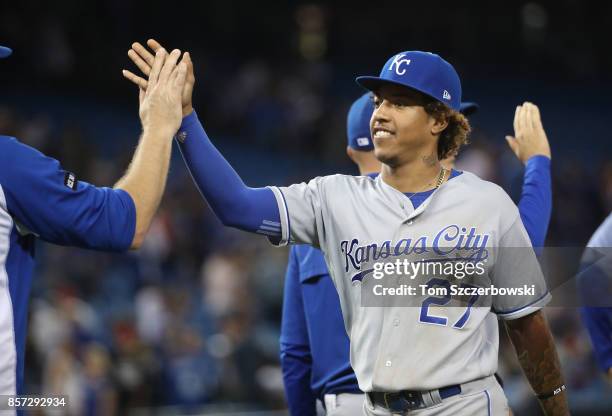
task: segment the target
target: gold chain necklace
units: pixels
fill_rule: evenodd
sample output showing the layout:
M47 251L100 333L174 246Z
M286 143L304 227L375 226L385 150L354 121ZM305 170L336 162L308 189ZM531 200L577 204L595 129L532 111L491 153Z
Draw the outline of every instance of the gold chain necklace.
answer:
M438 177L438 179L435 189L439 188L443 182L446 175L446 170L443 166Z
M446 175L446 168L442 167L437 177L436 185L434 189L435 190L439 188L443 182ZM407 196L410 201L412 197L418 193L422 192L420 191L411 194L410 196L406 195ZM427 185L428 184L424 185L427 186Z

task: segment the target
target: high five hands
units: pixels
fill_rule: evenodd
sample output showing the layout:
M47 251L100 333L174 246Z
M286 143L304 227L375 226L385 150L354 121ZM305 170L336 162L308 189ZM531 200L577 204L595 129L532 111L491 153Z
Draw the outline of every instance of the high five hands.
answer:
M169 54L161 47L156 52L155 56L151 55L148 81L146 85L138 84L140 88L139 95L139 115L142 123L143 131L154 131L165 137L168 136L172 138L180 126L182 119L181 95L185 87L187 77L188 67L184 60L177 64L180 54L180 50L174 50ZM124 70L123 73L126 77L129 71Z
M135 84L139 87L141 96L143 92L148 90L153 80L154 71L153 70L158 55L166 53L162 45L154 39L149 39L146 44L150 50L138 42L133 43L130 50L128 52L128 56L139 69L144 77L139 76L127 70L123 70L123 76L127 79ZM184 64L186 72L185 78L180 97L181 102L182 116L184 117L193 111L192 102L192 96L195 79L192 61L189 52L185 52L180 62L179 66ZM180 51L174 49L170 56L176 52L180 55Z

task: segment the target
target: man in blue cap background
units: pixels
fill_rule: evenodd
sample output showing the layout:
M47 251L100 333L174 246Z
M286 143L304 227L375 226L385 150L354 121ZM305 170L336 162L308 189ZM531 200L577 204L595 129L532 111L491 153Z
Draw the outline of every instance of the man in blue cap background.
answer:
M350 353L349 339L346 333L338 296L321 251L307 245L293 245L290 250L284 289L282 322L280 343L281 363L288 406L292 416L311 416L316 414L317 398L324 405L327 415L355 415L361 412L364 398L350 363ZM347 153L356 165L361 175L377 176L380 170L380 163L374 155L369 126L369 122L374 108L371 95L367 93L353 103L348 113L347 128L348 142Z
M456 153L466 141L471 126L460 111L461 83L453 67L438 56L427 52L411 51L394 55L384 66L379 77L359 77L358 82L375 93L375 109L371 120L375 157L383 164L378 177L337 175L316 178L309 182L285 187L249 188L210 142L194 110L184 117L178 143L196 184L213 211L225 225L267 236L274 244L301 243L321 248L339 296L345 325L350 338L351 362L361 389L366 395L363 410L367 415L386 415L416 411L421 415L507 415L507 399L493 375L497 367L498 338L496 315L511 322L507 326L524 370L547 414L568 414L563 379L552 336L540 309L551 299L516 206L500 188L472 174L445 169L440 161ZM466 250L484 256L490 249L526 247L520 252L510 250L491 258L487 268L491 286L532 287L524 296L484 298L484 303L473 307L479 295L452 308L430 309L430 305L446 305L452 297L407 297L411 307L366 307L378 293L369 291L375 279L368 259L394 259L405 254L444 253ZM518 112L529 121L528 125L518 124L517 136L542 129L535 106L525 105ZM150 62L151 54L143 48L135 51L143 62ZM132 75L127 76L143 88L149 88L146 80ZM425 286L429 288L445 283L434 277ZM191 104L191 88L183 97L183 106ZM373 263L387 267L391 263Z
M187 70L186 63L177 64L181 52L176 50L169 54L162 50L156 55L152 69L151 88L140 93L140 115L143 132L129 169L113 188L97 187L77 179L76 175L62 169L59 162L20 142L16 138L0 135L0 396L23 394L24 360L28 303L34 264L35 237L51 243L108 251L123 251L140 246L161 200L168 170L173 137L181 122L181 97ZM10 48L0 46L0 58L8 57L12 52Z

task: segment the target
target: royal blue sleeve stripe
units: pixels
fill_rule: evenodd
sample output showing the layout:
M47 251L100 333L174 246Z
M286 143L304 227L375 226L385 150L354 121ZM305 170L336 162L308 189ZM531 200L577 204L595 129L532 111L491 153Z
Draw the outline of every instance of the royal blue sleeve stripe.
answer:
M280 231L280 227L272 227L264 225L263 225L259 227L261 230L272 231L276 233L277 235Z
M275 226L279 228L281 227L281 223L279 222L275 222L267 220L264 220L263 223L264 225Z

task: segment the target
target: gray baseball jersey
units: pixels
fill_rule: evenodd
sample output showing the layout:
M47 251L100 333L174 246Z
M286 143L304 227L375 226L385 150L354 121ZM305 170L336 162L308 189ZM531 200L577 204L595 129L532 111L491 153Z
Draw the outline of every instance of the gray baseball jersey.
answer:
M516 206L501 188L470 173L464 172L445 183L415 210L408 197L384 182L380 176L376 178L335 175L315 178L309 182L285 187L271 187L278 203L282 226L281 245L289 243L306 243L322 249L332 278L338 291L346 329L351 341L351 362L363 391L427 390L462 383L493 374L497 370L498 348L497 318L514 319L536 311L547 303L550 296ZM386 306L367 306L374 296L371 291L378 281L374 276L372 264L383 261L388 263L411 254L424 255L428 252L454 258L462 258L459 254L469 253L472 258L486 261L485 280L498 287L530 287L520 296L470 296L467 306L449 294L432 296L403 296L403 303ZM448 281L434 277L427 282L428 287L449 287ZM520 256L514 251L500 252L500 247L519 248Z

